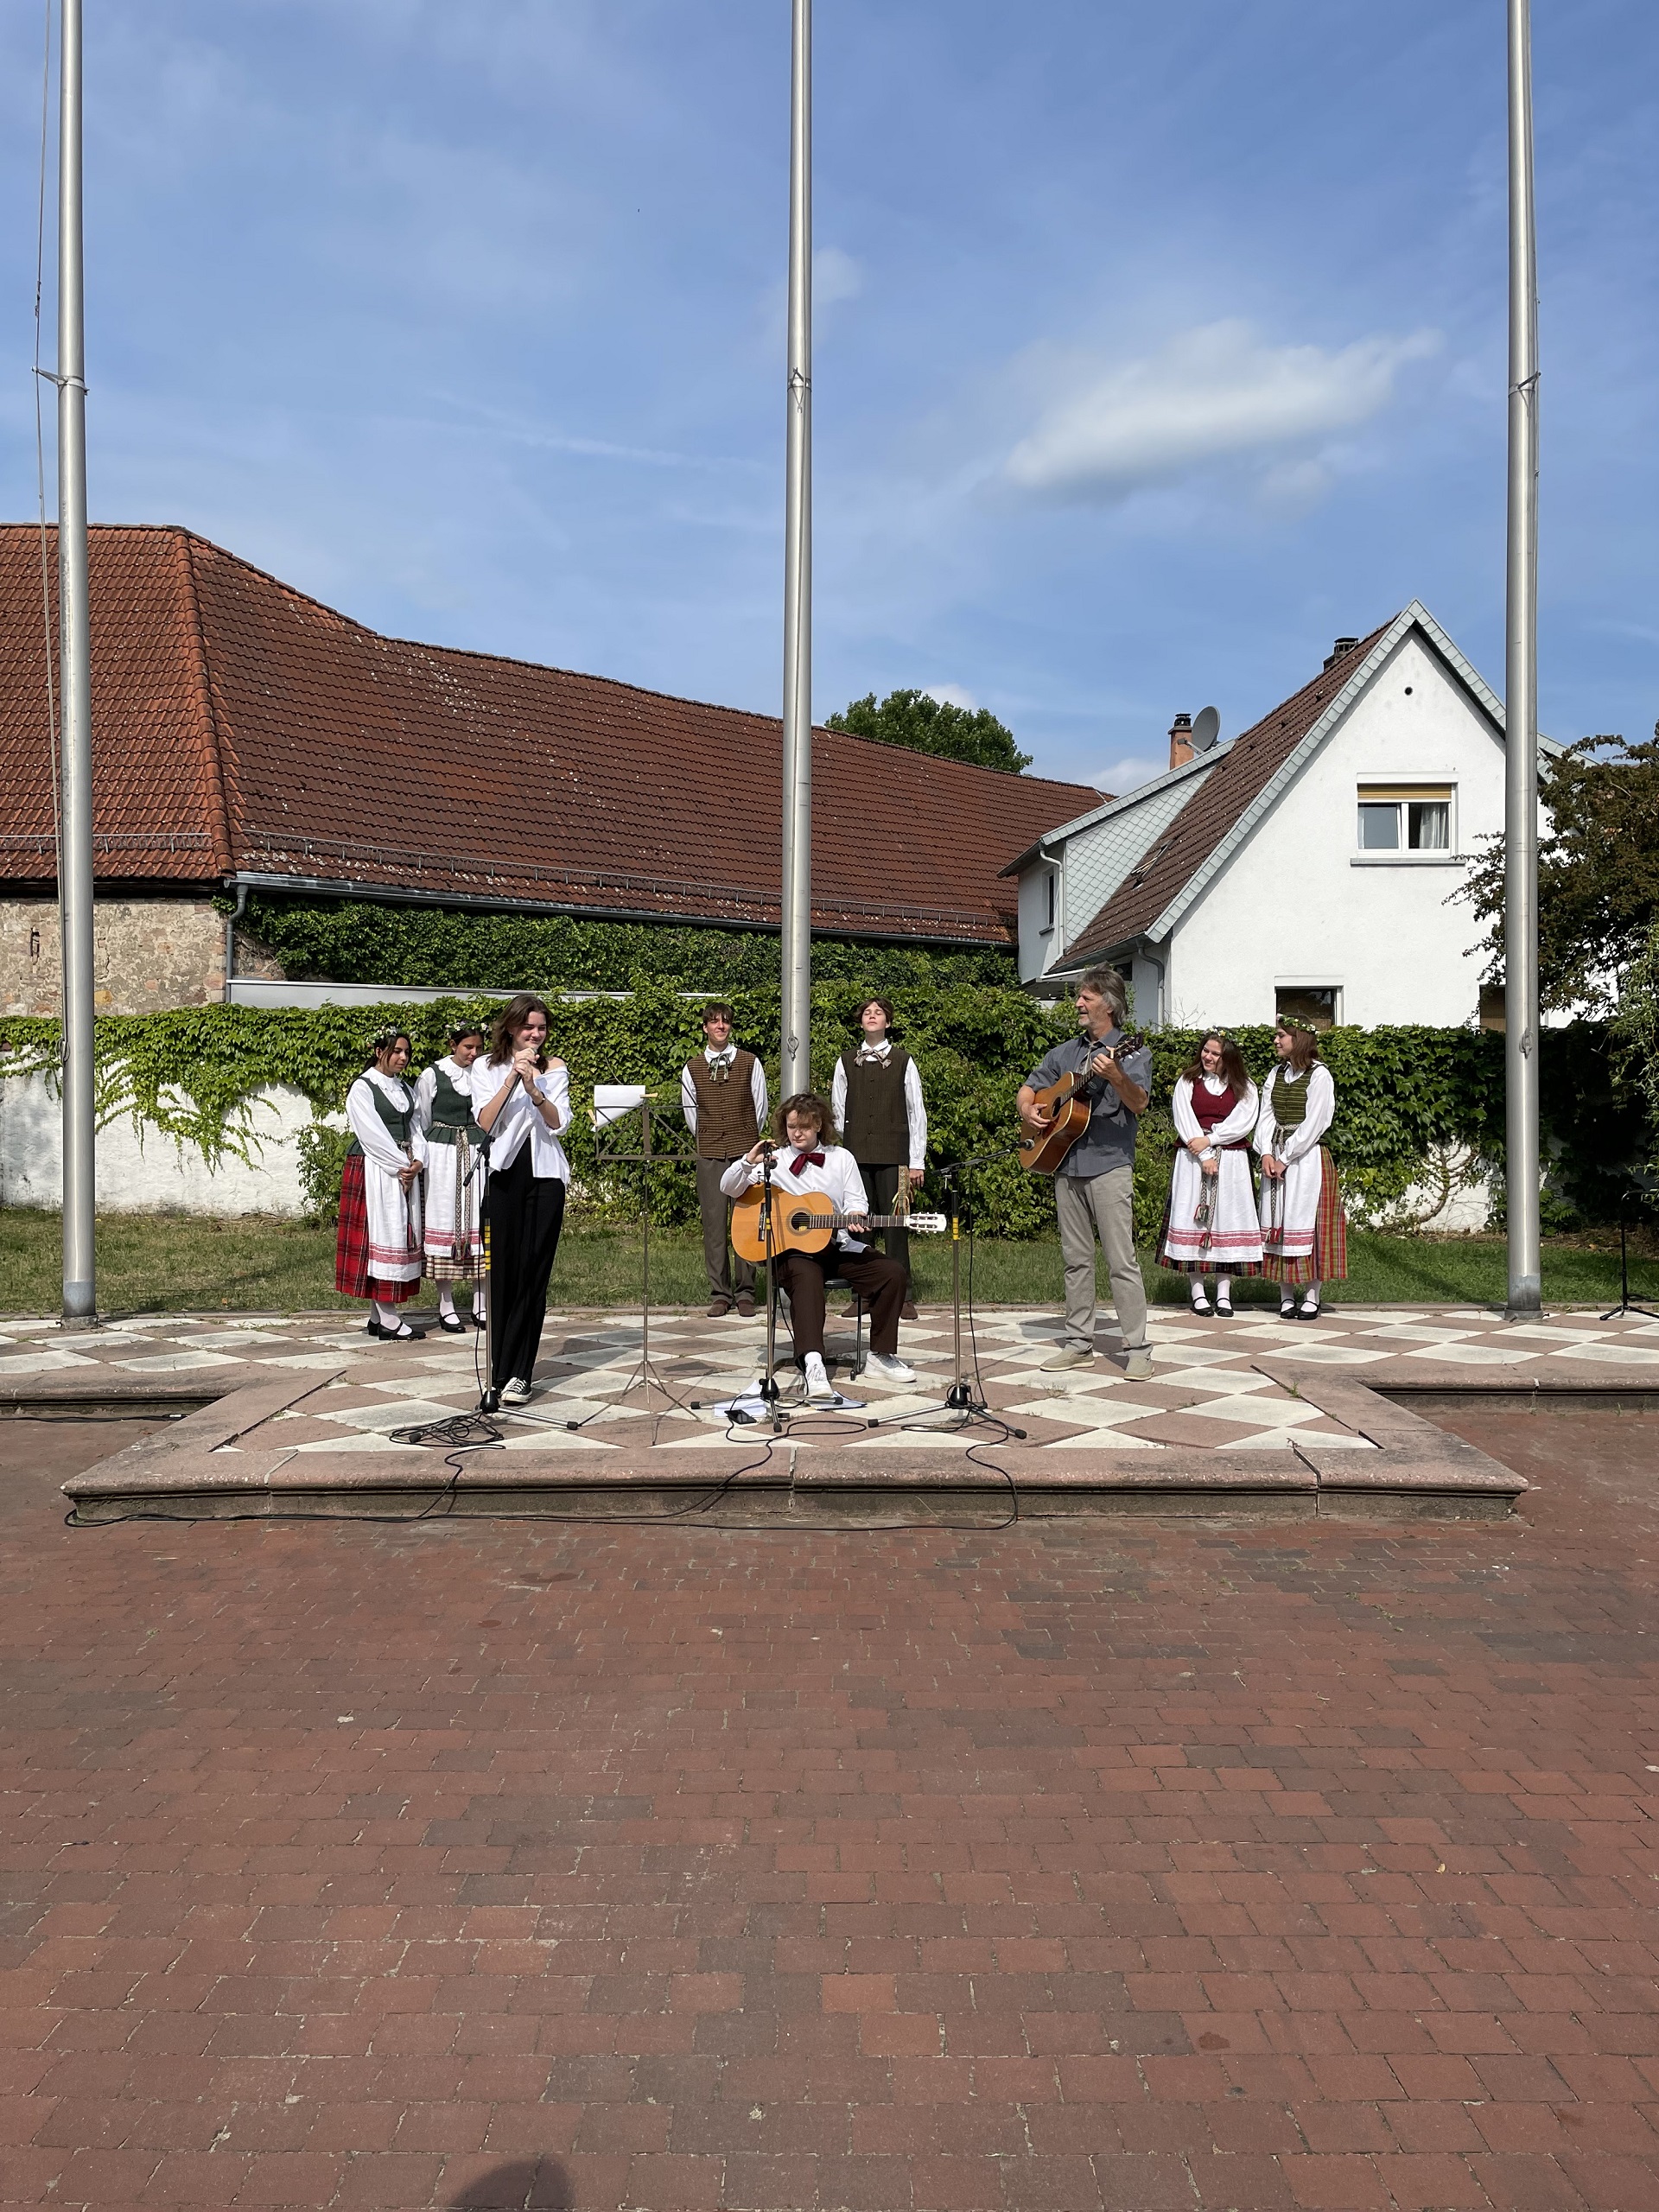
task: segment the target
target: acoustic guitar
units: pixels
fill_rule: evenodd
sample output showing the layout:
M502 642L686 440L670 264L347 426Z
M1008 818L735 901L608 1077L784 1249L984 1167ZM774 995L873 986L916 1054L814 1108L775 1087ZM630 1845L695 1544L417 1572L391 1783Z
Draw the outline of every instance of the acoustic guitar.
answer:
M1046 1122L1040 1134L1028 1135L1021 1140L1018 1152L1023 1165L1033 1173L1053 1174L1086 1131L1090 1117L1093 1087L1104 1081L1084 1068L1034 1092L1034 1103ZM1097 1048L1113 1060L1145 1045L1143 1034L1122 1035L1115 1046Z
M938 1213L854 1217L836 1211L829 1196L813 1193L791 1195L774 1189L772 1197L771 1246L767 1246L764 1185L756 1185L733 1203L730 1240L738 1256L753 1263L764 1263L769 1255L791 1250L811 1253L825 1249L836 1230L849 1227L855 1217L869 1228L904 1227L922 1234L943 1233L947 1226L946 1216Z

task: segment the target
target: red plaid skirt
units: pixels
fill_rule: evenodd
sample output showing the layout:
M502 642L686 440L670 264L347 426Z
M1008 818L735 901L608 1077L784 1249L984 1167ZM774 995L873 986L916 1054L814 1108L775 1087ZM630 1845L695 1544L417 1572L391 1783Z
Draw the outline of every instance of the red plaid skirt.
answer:
M356 1299L371 1299L385 1305L400 1304L415 1296L423 1287L419 1281L390 1281L368 1274L369 1238L363 1156L359 1151L348 1154L344 1162L336 1246L336 1288L341 1294Z
M1311 1256L1291 1260L1268 1255L1262 1270L1268 1279L1286 1285L1344 1280L1347 1274L1345 1222L1336 1169L1328 1152L1321 1146L1321 1185Z

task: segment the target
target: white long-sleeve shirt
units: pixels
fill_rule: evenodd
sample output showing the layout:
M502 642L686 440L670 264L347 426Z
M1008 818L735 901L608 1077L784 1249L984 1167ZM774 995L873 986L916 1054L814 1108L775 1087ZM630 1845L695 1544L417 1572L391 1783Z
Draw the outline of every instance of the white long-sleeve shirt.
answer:
M1274 1147L1274 1119L1272 1103L1274 1086L1286 1081L1290 1071L1283 1064L1262 1087L1260 1113L1253 1142L1259 1155L1277 1157L1289 1165L1306 1156L1318 1146L1334 1117L1334 1084L1325 1065L1314 1061L1305 1077L1294 1078L1307 1084L1305 1117L1301 1123L1287 1129L1281 1142Z
M1208 1133L1210 1142L1219 1146L1249 1138L1257 1123L1259 1110L1258 1093L1254 1084L1247 1083L1243 1096L1224 1120L1212 1127ZM1172 1113L1175 1128L1185 1145L1205 1133L1192 1104L1194 1084L1185 1076L1177 1081L1173 1095ZM1217 1097L1228 1086L1227 1077L1205 1076L1199 1077L1211 1095Z
M373 1102L370 1086L377 1087L398 1110L410 1110L412 1102L408 1089L399 1079L382 1074L378 1069L370 1069L355 1079L348 1090L346 1105L347 1122L365 1159L389 1173L397 1173L410 1166L412 1154L399 1148Z
M791 1163L799 1155L785 1145L775 1154L772 1172L772 1188L786 1197L810 1194L828 1195L838 1213L852 1216L868 1215L868 1199L856 1162L846 1147L821 1141L813 1147L823 1154L823 1166L807 1163L797 1175ZM763 1164L739 1159L721 1175L721 1188L728 1197L736 1198L764 1179ZM859 1239L843 1235L841 1241L848 1249L864 1249Z
M531 1103L521 1085L516 1084L491 1128L490 1173L499 1174L512 1164L527 1141L531 1146L531 1173L537 1178L569 1181L569 1162L560 1139ZM535 1077L537 1088L556 1108L561 1130L569 1125L569 1071L562 1062L556 1062ZM474 1116L488 1106L512 1076L512 1065L480 1062L475 1065L473 1093Z
M753 1059L751 1084L757 1128L765 1129L768 1106L768 1090L764 1071L758 1055ZM690 1064L682 1071L680 1092L682 1109L689 1129L695 1138L697 1128L698 1104ZM725 1051L717 1053L705 1046L702 1057L711 1065L717 1059L726 1058Z
M908 1139L908 1166L918 1173L925 1167L927 1122L919 1073L913 1056L906 1066L904 1085ZM831 1109L837 1128L844 1127L848 1079L844 1063L838 1057L832 1082Z

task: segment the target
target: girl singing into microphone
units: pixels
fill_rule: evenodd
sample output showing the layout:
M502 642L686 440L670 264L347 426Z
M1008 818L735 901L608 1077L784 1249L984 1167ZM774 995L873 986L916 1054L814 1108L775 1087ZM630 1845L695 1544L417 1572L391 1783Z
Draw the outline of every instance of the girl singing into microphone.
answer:
M548 1284L563 1224L569 1165L557 1134L569 1121L569 1076L564 1062L547 1055L550 1010L541 999L524 992L512 1000L496 1020L488 1060L473 1071L472 1094L475 1120L492 1141L487 1196L491 1235L489 1300L493 1321L492 1381L505 1405L528 1402L543 1321Z

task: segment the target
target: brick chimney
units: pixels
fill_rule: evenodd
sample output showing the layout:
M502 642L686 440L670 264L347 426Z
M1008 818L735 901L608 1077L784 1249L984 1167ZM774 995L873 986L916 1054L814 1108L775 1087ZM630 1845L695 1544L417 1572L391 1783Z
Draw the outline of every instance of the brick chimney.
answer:
M1192 715L1184 711L1175 715L1169 734L1170 752L1169 767L1172 772L1197 757L1192 741Z
M1327 671L1338 660L1356 649L1359 641L1356 637L1338 637L1334 642L1333 648L1324 662L1324 669Z

